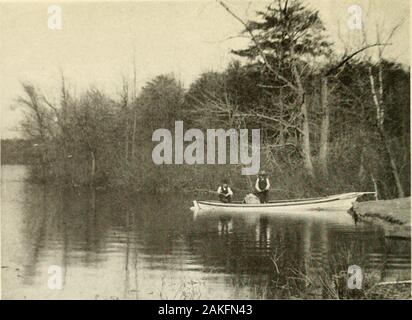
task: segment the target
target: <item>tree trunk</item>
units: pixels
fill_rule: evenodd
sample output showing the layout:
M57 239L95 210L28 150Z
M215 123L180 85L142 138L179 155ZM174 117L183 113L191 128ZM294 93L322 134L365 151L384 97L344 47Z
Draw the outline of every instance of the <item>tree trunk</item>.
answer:
M131 144L132 152L131 150L132 156L132 161L134 161L135 157L135 139L136 133L137 117L137 113L135 109L134 114L133 124L132 141L132 146Z
M307 106L304 95L303 97L302 95L302 99L301 112L303 117L302 122L302 133L303 137L302 138L303 142L302 145L302 149L304 160L304 166L308 173L311 177L315 177L313 165L311 156L311 152L310 139L309 135L310 133L308 115Z
M375 80L372 71L372 66L368 70L372 96L376 109L376 115L378 131L383 143L390 162L391 169L395 182L397 189L398 197L402 199L405 195L401 182L399 173L392 150L391 149L387 135L384 128L384 118L385 114L383 100L383 88L382 71L382 67L383 66L379 65L379 97L375 88Z
M379 128L379 132L384 144L385 150L388 156L391 168L392 173L394 177L396 186L397 187L398 197L401 198L405 197L405 195L400 178L399 172L397 167L393 153L390 146L389 140L383 128Z
M301 104L302 124L302 150L304 161L304 166L307 172L310 176L314 178L315 176L312 160L311 154L310 135L308 112L305 94L305 90L302 83L299 72L298 72L296 64L292 64L292 71L295 81L297 85L297 96L298 100ZM294 51L292 47L292 55L294 55Z
M328 176L328 166L329 144L330 110L328 102L328 80L326 76L321 77L321 91L320 100L322 113L322 117L320 137L320 148L319 159L321 170L324 176Z
M128 118L128 113L126 113L126 120L125 137L125 160L126 164L128 162L129 146L129 122L127 116Z
M96 165L96 160L95 153L92 151L90 151L91 157L91 180L93 185L95 181Z
M359 180L363 181L365 177L366 173L366 172L364 164L364 148L362 148L360 156L360 163L359 167L358 176Z
M375 196L375 200L379 200L379 192L377 183L373 175L371 173L371 178L374 186Z

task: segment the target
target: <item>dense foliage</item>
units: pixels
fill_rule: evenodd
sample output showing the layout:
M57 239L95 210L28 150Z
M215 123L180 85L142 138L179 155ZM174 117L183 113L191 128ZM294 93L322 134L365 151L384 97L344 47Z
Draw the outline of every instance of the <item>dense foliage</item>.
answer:
M1 165L12 165L16 164L27 165L34 163L36 160L37 156L35 152L35 147L33 147L33 142L29 140L23 139L1 139Z
M326 31L316 11L307 9L298 1L279 1L269 6L267 11L258 12L258 21L250 21L245 24L245 33L251 37L250 47L233 52L241 60L235 60L222 72L204 72L186 89L173 75L161 75L151 80L136 95L136 89L125 80L119 97L109 97L97 89L89 89L76 97L67 90L63 76L59 101L51 102L39 90L29 83L23 85L24 94L20 99L27 116L22 125L25 135L38 144L37 165L45 169L37 171L37 178L76 185L88 184L136 189L151 192L214 189L224 176L229 179L240 197L251 188L252 177L240 176L240 165L154 165L151 156L153 147L152 132L159 128L169 128L173 133L175 120L183 120L186 128L261 128L261 167L268 171L272 179L273 197L289 197L315 195L347 191L379 191L380 197L389 198L410 194L410 145L409 72L404 66L382 59L376 62L359 55L342 63L323 34Z

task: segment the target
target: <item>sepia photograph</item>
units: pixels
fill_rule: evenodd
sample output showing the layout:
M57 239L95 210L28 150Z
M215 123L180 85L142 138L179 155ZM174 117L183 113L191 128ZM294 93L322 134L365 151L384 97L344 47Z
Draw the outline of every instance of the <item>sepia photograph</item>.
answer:
M265 0L41 1L0 0L1 210L1 300L158 300L157 316L234 315L254 315L254 300L411 300L411 280L410 0ZM202 308L168 303L182 300L202 300ZM217 306L206 302L212 300L234 301Z

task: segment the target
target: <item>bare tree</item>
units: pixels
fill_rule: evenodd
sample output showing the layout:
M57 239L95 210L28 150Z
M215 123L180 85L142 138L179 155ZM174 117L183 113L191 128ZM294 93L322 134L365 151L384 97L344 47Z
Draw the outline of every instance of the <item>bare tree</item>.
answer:
M330 115L329 92L330 94L329 85L329 78L334 77L353 59L360 54L369 49L375 47L385 46L385 44L375 43L376 44L367 45L367 44L360 48L349 54L344 54L341 59L323 72L320 77L320 98L321 118L319 152L319 160L320 168L324 176L328 176L328 168L329 146L330 124Z
M123 111L124 117L124 125L125 129L124 134L124 145L125 159L125 163L128 163L129 149L129 118L128 120L129 112L129 86L128 82L124 77L123 79L122 87L122 91L120 94L121 102L121 106Z
M367 57L370 64L368 68L370 87L373 103L376 109L376 119L377 127L385 148L386 152L388 156L391 169L397 189L398 197L404 197L405 193L401 182L399 173L394 154L391 148L390 142L384 126L385 117L385 113L383 73L383 55L384 51L388 45L388 43L392 38L403 22L401 22L392 27L388 34L384 45L377 47L378 56L376 64L377 72L373 71L372 56ZM378 24L376 27L376 38L379 43L383 33L383 31ZM367 42L367 38L364 30L364 41Z
M316 13L308 11L297 17L295 23L297 23L295 30L281 29L285 36L285 43L288 43L287 54L288 68L291 72L291 76L287 76L276 66L272 64L271 59L273 60L264 49L261 43L268 40L262 35L256 36L250 24L244 21L229 8L224 2L217 0L218 3L234 18L241 23L250 36L258 53L264 64L271 74L286 87L290 89L296 97L295 101L299 107L299 132L301 139L303 162L308 174L313 177L315 176L314 168L312 158L312 151L310 138L309 115L303 76L304 70L308 68L308 64L304 62L304 59L299 59L301 55L316 55L321 54L321 47L327 48L328 44L321 40L310 37L304 40L318 42L318 52L313 51L313 48L307 48L302 50L307 43L298 43L309 34L310 28L313 28L320 32L323 27ZM290 8L301 8L299 2L290 3L287 1L279 1L278 6L278 11L283 19L289 19L286 14ZM286 59L285 52L278 53L281 62ZM300 53L296 52L299 45ZM306 23L302 22L306 19Z

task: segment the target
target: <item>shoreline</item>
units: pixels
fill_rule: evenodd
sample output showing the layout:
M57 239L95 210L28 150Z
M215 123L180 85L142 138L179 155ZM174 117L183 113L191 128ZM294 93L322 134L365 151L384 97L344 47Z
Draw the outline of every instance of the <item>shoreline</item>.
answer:
M410 196L405 198L401 198L388 200L379 200L360 202L355 202L354 206L348 212L353 216L355 223L360 222L375 224L381 226L386 237L407 239L411 239L411 200Z

